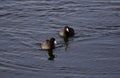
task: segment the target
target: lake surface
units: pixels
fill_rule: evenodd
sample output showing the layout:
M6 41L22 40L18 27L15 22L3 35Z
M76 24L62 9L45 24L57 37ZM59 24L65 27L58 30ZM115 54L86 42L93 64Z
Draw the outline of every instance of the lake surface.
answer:
M120 0L11 0L13 1L7 0L1 0L0 3L0 78L120 78ZM40 50L40 44L47 39L52 38L50 37L55 37L58 43L55 50L53 50L53 55L55 55L55 58L49 59L50 57L47 51ZM69 43L65 44L63 38L59 37L58 33L62 27L66 25L71 26L75 31L75 36L69 39Z

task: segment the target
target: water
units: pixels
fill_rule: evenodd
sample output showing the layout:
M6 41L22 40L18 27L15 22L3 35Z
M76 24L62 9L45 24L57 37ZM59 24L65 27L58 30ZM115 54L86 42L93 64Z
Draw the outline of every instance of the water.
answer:
M7 0L1 0L0 3L0 78L119 78L120 76L120 19L120 0L57 0L39 0L41 1L35 0L15 0L11 1ZM55 37L59 43L55 46L58 47L52 53L56 56L52 60L48 60L49 56L47 51L40 50L40 43L45 40L50 38ZM58 32L63 26L68 25L75 29L75 37L70 39L66 47L63 40L63 39L59 37Z

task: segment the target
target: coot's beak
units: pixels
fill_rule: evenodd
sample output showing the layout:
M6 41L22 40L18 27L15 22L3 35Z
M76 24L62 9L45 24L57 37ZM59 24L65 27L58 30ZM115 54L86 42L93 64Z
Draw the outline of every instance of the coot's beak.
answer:
M54 44L57 44L57 41L55 39Z
M66 31L69 32L69 28L66 28Z

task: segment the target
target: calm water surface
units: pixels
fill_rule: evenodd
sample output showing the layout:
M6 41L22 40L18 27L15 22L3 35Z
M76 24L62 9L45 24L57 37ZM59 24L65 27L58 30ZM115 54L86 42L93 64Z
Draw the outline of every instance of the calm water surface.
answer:
M1 0L0 3L0 78L120 78L120 0L38 0L15 0L11 1L7 0ZM50 38L53 37L57 38L58 43L55 50L54 49L53 54L56 57L51 59L53 60L48 60L49 56L48 52L40 49L40 43L45 40ZM70 39L66 45L63 40L63 39L59 37L58 32L65 25L69 25L75 29L75 37Z

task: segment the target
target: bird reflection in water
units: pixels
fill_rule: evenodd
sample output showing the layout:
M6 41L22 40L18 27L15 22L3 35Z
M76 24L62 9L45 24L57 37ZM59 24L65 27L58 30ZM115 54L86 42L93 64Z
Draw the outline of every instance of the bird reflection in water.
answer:
M53 49L49 49L48 52L48 57L49 55L48 60L54 60L55 56L53 53Z
M66 51L69 45L69 41L68 37L63 37L65 46L65 49Z

